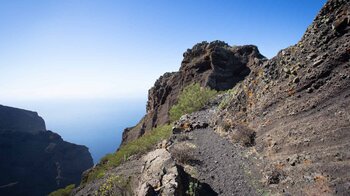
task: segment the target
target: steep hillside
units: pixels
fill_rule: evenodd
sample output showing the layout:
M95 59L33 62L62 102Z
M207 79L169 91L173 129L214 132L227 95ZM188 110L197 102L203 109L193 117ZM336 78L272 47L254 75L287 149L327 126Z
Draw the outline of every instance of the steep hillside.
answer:
M255 137L255 145L251 150L261 161L256 162L263 164L260 171L266 176L272 176L277 179L273 182L266 182L275 185L269 187L278 193L282 190L294 194L338 194L343 195L349 192L350 174L346 171L350 171L350 113L350 32L350 6L348 1L329 1L322 9L301 40L297 44L279 52L277 56L261 65L256 69L241 83L232 90L229 96L224 102L222 109L216 116L216 131L227 138L234 141L239 139L241 132L253 132Z
M46 129L44 120L35 112L28 111L24 110L0 105L0 195L46 195L52 191L70 184L78 184L82 173L93 165L91 155L86 147L66 142L57 134Z
M85 180L81 186L73 191L73 195L99 194L104 195L329 195L350 195L350 106L350 3L346 0L329 0L321 10L298 43L279 52L276 57L268 60L263 57L255 46L229 46L223 42L201 43L184 53L184 58L179 72L168 73L161 77L150 90L146 115L136 127L124 131L123 144L117 153L105 159L84 176ZM174 123L171 136L165 139L157 137L153 142L159 142L152 149L128 151L124 149L136 148L134 144L148 144L152 134L156 133L154 127L160 127L169 122L169 109L179 102L182 90L191 83L198 83L202 86L218 90L225 90L198 111L184 116ZM114 157L122 157L116 165Z

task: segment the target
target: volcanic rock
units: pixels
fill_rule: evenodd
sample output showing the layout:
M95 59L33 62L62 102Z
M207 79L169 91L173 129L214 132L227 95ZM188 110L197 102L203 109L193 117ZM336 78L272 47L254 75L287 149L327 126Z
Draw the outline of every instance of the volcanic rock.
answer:
M236 83L244 79L254 67L260 66L267 59L260 54L258 48L252 45L240 46L230 46L226 43L221 41L214 41L209 43L207 42L197 43L192 49L188 49L183 55L184 57L179 72L166 73L157 80L154 85L149 91L148 96L147 108L146 109L147 113L135 127L125 129L123 136L122 145L141 136L146 132L159 125L169 122L169 111L173 105L177 102L178 96L182 89L192 83L198 83L202 86L221 91L232 88Z

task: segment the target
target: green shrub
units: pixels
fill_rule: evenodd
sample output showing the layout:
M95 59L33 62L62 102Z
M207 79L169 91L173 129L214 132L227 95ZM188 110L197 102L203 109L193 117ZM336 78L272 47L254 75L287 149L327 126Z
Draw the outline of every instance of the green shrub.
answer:
M194 148L189 148L189 146L185 145L176 145L171 151L172 157L178 162L184 164L191 164L192 161L196 161L195 159L194 152Z
M49 196L69 196L71 192L72 192L75 187L75 186L76 185L72 184L65 187L66 188L59 189L49 194Z
M117 195L121 193L119 192L129 192L129 181L123 180L125 179L120 176L113 175L109 176L103 184L101 184L97 191L95 193L96 196L102 196Z
M88 174L86 182L89 182L97 178L101 178L105 175L105 171L110 168L116 167L126 160L131 156L137 154L144 153L152 149L155 145L161 141L170 137L172 125L162 125L150 131L141 137L126 144L120 147L120 149L115 153L109 154L102 158L100 164L98 165Z
M175 121L179 119L182 115L191 113L198 110L208 103L209 100L216 95L217 95L217 91L206 88L201 87L198 83L194 84L189 85L183 89L179 96L178 103L171 108L169 112L171 121Z
M199 191L201 188L201 186L198 181L192 181L189 183L188 190L187 189L186 194L190 196L194 196L199 195Z
M218 107L221 111L222 110L229 106L229 105L236 96L237 96L239 88L241 88L240 83L236 84L233 88L228 90L225 92L223 93L225 93L224 97L220 103Z

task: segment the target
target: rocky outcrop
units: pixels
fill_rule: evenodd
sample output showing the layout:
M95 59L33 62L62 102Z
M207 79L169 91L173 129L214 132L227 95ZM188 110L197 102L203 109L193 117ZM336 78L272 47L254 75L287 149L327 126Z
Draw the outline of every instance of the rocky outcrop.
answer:
M183 115L178 121L177 120L174 124L172 131L174 134L184 132L189 132L195 129L207 128L209 126L208 122L204 122L201 120L196 118L196 116L185 114L187 115Z
M143 156L144 161L144 165L142 169L142 174L140 178L140 184L137 189L139 196L160 194L161 195L179 195L181 184L179 173L175 162L172 158L170 153L165 149L157 149L147 154L144 158Z
M238 82L242 80L249 74L251 69L256 66L265 61L265 57L260 54L256 46L251 45L241 46L230 46L224 42L220 41L215 41L210 43L204 42L197 44L191 49L189 49L183 54L184 58L181 64L179 72L166 73L157 80L154 85L149 91L148 96L147 108L146 109L147 113L139 123L135 127L124 129L122 144L137 138L158 125L169 122L169 117L168 113L171 107L177 102L177 98L182 89L192 83L198 83L202 86L218 90L226 90L231 88Z
M63 140L58 134L46 130L44 121L37 113L20 109L3 106L0 106L0 195L45 195L59 188L65 187L70 184L79 184L82 172L93 166L92 158L87 147L70 143Z
M134 156L129 158L126 164L122 164L116 168L106 171L104 176L86 184L85 184L74 191L73 195L95 195L93 194L102 195L137 195L142 196L146 195L150 196L157 195L184 195L183 181L181 178L179 169L168 151L164 148L158 148L140 157Z
M213 196L218 195L206 184L200 182L185 171L183 167L174 159L174 155L169 150L172 144L165 142L164 141L160 143L151 151L143 155L135 155L128 158L128 160L117 167L105 170L103 176L83 184L74 190L73 190L72 195L78 196L93 195L132 195L145 196L168 195L184 196L185 195L193 195L194 192L188 192L189 189L195 191L196 195L204 195Z

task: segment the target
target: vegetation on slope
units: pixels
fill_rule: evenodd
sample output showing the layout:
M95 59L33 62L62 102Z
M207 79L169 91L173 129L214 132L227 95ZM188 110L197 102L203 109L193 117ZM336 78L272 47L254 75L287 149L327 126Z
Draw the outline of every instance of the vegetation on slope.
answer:
M86 179L83 179L82 183L89 182L97 178L100 178L104 176L107 169L111 168L116 167L128 159L130 156L138 154L144 153L152 149L155 145L161 141L170 137L172 125L163 125L158 127L147 133L141 137L122 146L119 149L116 153L109 154L102 158L100 163L89 173Z
M112 175L107 178L107 179L99 188L95 193L95 195L100 196L118 195L121 194L116 191L117 190L121 191L123 190L127 190L130 194L132 191L131 189L130 191L129 181L124 180L122 177L114 175Z
M165 139L167 139L170 137L172 124L158 126L141 137L124 145L120 147L116 153L109 154L102 158L99 164L89 172L87 176L82 180L82 184L86 183L98 178L102 178L107 170L118 166L129 158L130 156L144 153L149 151L158 143ZM192 84L184 88L184 89L179 96L179 102L171 108L170 112L171 122L178 120L182 115L196 111L203 107L213 97L217 95L217 91L202 87L198 84Z
M217 91L202 87L197 83L186 86L183 90L179 96L178 103L171 108L169 112L171 121L175 121L179 119L182 115L191 113L198 110L208 103L208 101L216 95L217 95Z
M234 99L236 99L239 92L242 87L242 84L241 83L237 83L233 88L226 91L223 98L218 107L218 108L222 110L228 107L229 105L233 100Z
M69 196L74 188L76 187L74 186L76 185L72 184L65 187L66 188L59 189L49 194L49 196Z

